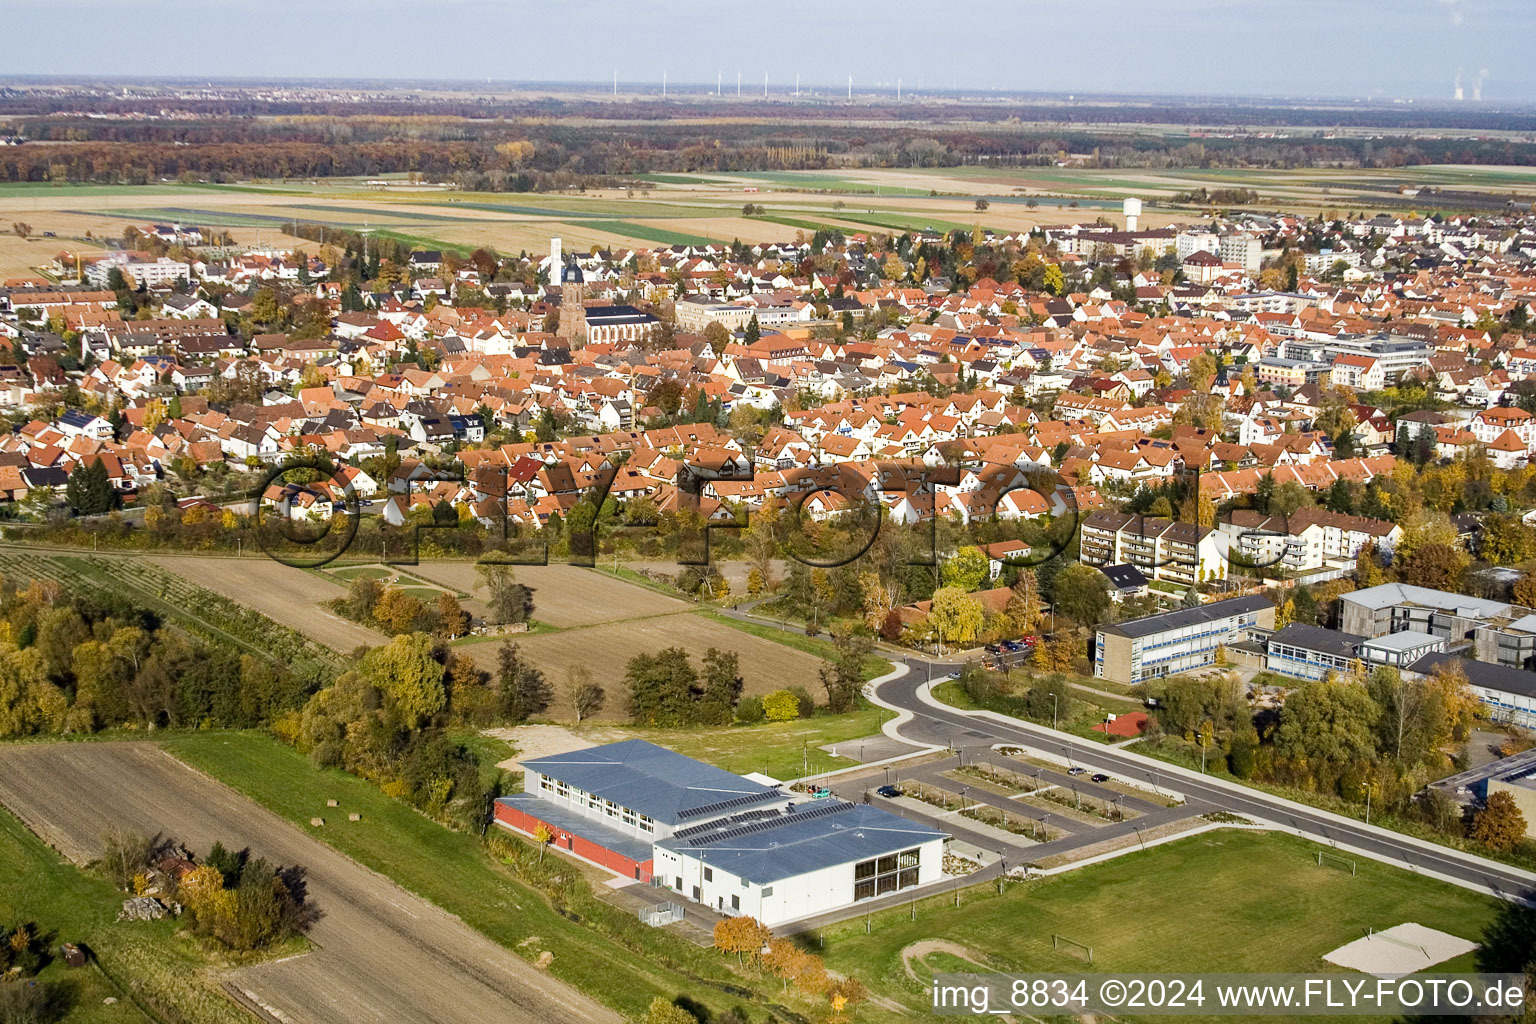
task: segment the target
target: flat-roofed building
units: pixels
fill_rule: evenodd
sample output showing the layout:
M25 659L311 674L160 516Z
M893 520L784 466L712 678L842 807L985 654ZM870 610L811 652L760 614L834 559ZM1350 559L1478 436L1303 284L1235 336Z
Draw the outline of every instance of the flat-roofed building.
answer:
M1459 669L1467 678L1469 691L1483 704L1485 712L1495 721L1507 722L1527 729L1536 727L1536 673L1464 658L1448 653L1434 653L1420 659L1409 666L1405 673L1417 676L1429 676L1442 667Z
M1389 583L1339 596L1343 631L1367 637L1376 637L1407 630L1437 636L1454 642L1466 638L1489 620L1510 617L1513 606L1506 603L1400 583Z
M784 792L776 782L739 776L639 739L525 761L525 791L495 800L494 819L501 826L530 835L546 832L553 847L623 876L662 887L720 914L751 914L769 926L818 915L868 899L916 888L942 878L945 833L875 807L828 797L812 799Z
M1383 665L1398 668L1406 668L1427 655L1444 652L1449 644L1445 638L1412 631L1402 631L1383 636L1364 640L1360 645L1360 652L1365 662L1371 665Z
M1255 595L1229 599L1187 609L1180 609L1126 622L1096 628L1093 655L1094 676L1128 684L1200 669L1215 663L1217 649L1247 639L1256 632L1274 629L1275 605L1264 597Z
M721 914L749 915L770 926L926 885L941 878L944 833L869 805L825 798L796 804L787 813L765 816L748 813L677 832L655 844L655 874L659 883Z
M1325 678L1330 672L1347 673L1355 662L1361 660L1360 647L1367 638L1309 625L1292 623L1270 636L1266 645L1266 666L1271 671L1299 679L1317 680Z

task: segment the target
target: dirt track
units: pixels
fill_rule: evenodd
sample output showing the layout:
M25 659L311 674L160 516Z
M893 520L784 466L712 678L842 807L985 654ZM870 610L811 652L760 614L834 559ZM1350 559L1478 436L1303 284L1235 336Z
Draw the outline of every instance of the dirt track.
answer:
M319 948L310 954L233 972L228 983L282 1024L486 1024L492 1022L619 1024L621 1017L538 970L457 919L305 834L291 824L148 743L77 743L0 747L0 801L45 840L79 863L100 855L100 837L110 825L169 834L203 852L216 840L250 848L254 856L307 869L310 898L324 914L309 935Z

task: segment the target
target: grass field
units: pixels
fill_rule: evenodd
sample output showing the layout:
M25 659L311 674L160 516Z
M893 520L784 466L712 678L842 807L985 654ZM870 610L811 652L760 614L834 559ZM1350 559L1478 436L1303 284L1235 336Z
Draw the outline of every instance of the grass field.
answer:
M65 941L85 943L109 973L94 966L74 971L55 960L37 978L70 1008L66 1019L72 1024L153 1024L113 979L136 979L148 987L153 1006L173 1008L189 1024L237 1024L248 1019L234 1006L212 991L204 977L207 962L191 940L176 937L181 926L171 920L143 923L115 921L123 897L108 882L82 872L50 850L10 814L0 808L0 921L7 926L31 921L49 938L52 948ZM104 1004L106 998L116 998L115 1005Z
M861 702L861 710L839 715L821 715L793 721L746 726L676 730L625 729L622 733L661 745L735 773L760 772L782 781L853 766L857 761L834 756L818 747L876 734L890 713Z
M960 945L986 969L1007 971L1186 972L1206 971L1267 972L1340 971L1321 960L1321 955L1374 929L1411 921L1476 940L1497 906L1494 899L1372 861L1359 860L1357 875L1315 864L1312 844L1290 836L1221 829L1037 882L1016 884L1002 897L985 888L972 889L958 910L945 896L917 904L915 922L906 908L875 916L868 936L862 919L822 931L821 938L829 966L867 979L876 990L922 1009L922 987L908 975L902 952L915 943L937 939ZM1093 946L1093 966L1071 953L1051 951L1053 932ZM1470 954L1439 966L1435 970L1472 971ZM953 963L934 962L931 967L954 969Z
M1128 698L1122 701L1087 693L1074 689L1071 714L1062 716L1057 724L1061 730L1083 738L1103 743L1110 742L1106 733L1094 731L1092 727L1105 721L1106 713L1120 714L1140 709L1142 705L1139 700ZM957 682L945 682L934 687L933 696L942 702L963 710L986 710L1013 717L1024 718L1021 699L1015 697L999 696L979 702L971 699Z

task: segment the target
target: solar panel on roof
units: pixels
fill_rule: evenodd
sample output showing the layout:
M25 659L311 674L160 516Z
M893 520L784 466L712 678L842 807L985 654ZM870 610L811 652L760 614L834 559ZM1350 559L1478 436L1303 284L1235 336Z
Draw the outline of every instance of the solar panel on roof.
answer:
M847 812L860 805L839 800L823 805L781 816L773 820L757 822L710 835L701 835L687 840L689 847L705 846L714 843L776 828L791 821L795 822Z

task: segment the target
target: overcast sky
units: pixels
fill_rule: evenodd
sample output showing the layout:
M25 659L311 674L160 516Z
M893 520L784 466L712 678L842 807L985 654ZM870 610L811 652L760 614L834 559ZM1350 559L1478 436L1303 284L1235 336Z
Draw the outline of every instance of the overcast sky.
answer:
M791 89L795 79L841 89L852 72L856 88L902 77L904 88L947 86L1073 92L1135 92L1449 99L1459 69L1469 100L1479 72L1486 69L1485 99L1536 103L1536 63L1527 58L1536 25L1536 0L882 0L778 0L768 3L684 0L179 0L0 0L0 22L12 40L0 73L300 77L489 78L500 80L578 80L659 83L665 69L671 81L712 82L722 72L731 91L738 69L749 91Z

